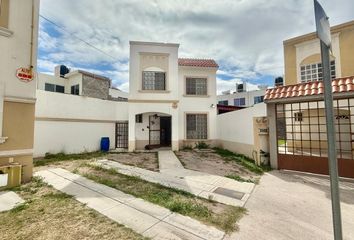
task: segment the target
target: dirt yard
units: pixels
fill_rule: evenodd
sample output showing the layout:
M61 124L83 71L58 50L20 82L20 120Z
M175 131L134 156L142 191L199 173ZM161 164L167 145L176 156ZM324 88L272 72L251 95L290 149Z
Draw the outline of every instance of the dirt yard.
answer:
M201 152L193 150L182 150L175 153L185 168L222 176L226 176L235 175L239 176L245 179L257 180L260 176L252 172L240 165L232 161L228 161L213 151L207 152Z
M108 155L107 154L107 159L110 160L116 161L120 163L137 167L142 168L153 171L159 171L159 167L158 162L157 153L113 153Z

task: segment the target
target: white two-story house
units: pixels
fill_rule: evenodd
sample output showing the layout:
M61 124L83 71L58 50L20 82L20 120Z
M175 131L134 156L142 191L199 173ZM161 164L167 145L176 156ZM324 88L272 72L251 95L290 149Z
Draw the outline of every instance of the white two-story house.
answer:
M130 41L130 59L129 92L128 102L129 106L128 135L127 133L127 123L122 122L117 128L117 142L121 141L123 146L127 143L129 151L164 146L177 150L185 145L194 147L197 142L203 141L211 145L216 144L216 73L218 66L214 60L208 59L184 59L178 58L179 44ZM124 143L124 135L128 136L128 142Z

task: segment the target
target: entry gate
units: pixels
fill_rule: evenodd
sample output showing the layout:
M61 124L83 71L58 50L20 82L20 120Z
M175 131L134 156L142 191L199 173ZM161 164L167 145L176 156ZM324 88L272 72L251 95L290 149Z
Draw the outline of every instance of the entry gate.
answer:
M117 122L116 125L116 148L123 148L127 149L128 147L128 122Z

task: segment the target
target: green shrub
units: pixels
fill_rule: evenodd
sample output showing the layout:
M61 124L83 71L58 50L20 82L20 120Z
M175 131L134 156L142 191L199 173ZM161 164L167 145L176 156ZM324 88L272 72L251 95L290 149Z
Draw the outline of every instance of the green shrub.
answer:
M210 145L202 141L198 142L194 145L197 145L195 147L198 149L207 149L211 146Z

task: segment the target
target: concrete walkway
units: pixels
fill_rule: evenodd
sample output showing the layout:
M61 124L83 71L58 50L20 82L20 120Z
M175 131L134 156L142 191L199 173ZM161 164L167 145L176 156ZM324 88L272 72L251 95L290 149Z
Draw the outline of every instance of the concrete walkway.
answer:
M160 184L169 187L171 187L186 191L200 197L213 200L225 204L235 206L244 206L254 187L254 183L239 182L228 178L201 172L185 169L172 151L159 151L158 153L160 172L155 172L136 167L124 165L114 161L106 160L99 160L97 163L103 167L108 168L112 168L123 174L133 176L137 176L147 181Z
M170 211L162 207L155 205L143 200L106 186L92 181L63 169L59 168L52 169L36 172L35 175L43 178L45 182L51 185L58 190L73 196L78 201L85 204L89 207L117 222L124 225L145 236L154 239L189 239L193 240L220 239L224 238L224 232L210 226L207 226L193 219Z
M4 192L0 192L0 212L10 210L22 203L24 203L24 200L14 192L10 191L2 191Z
M299 173L294 173L279 171L272 171L263 175L260 185L257 185L246 205L248 212L239 222L240 231L225 237L225 240L252 240L256 239L261 240L275 239L280 240L333 240L333 236L331 210L331 196L329 186L329 180L323 177ZM354 183L346 182L340 183L340 191L343 229L343 239L348 240L354 240Z

